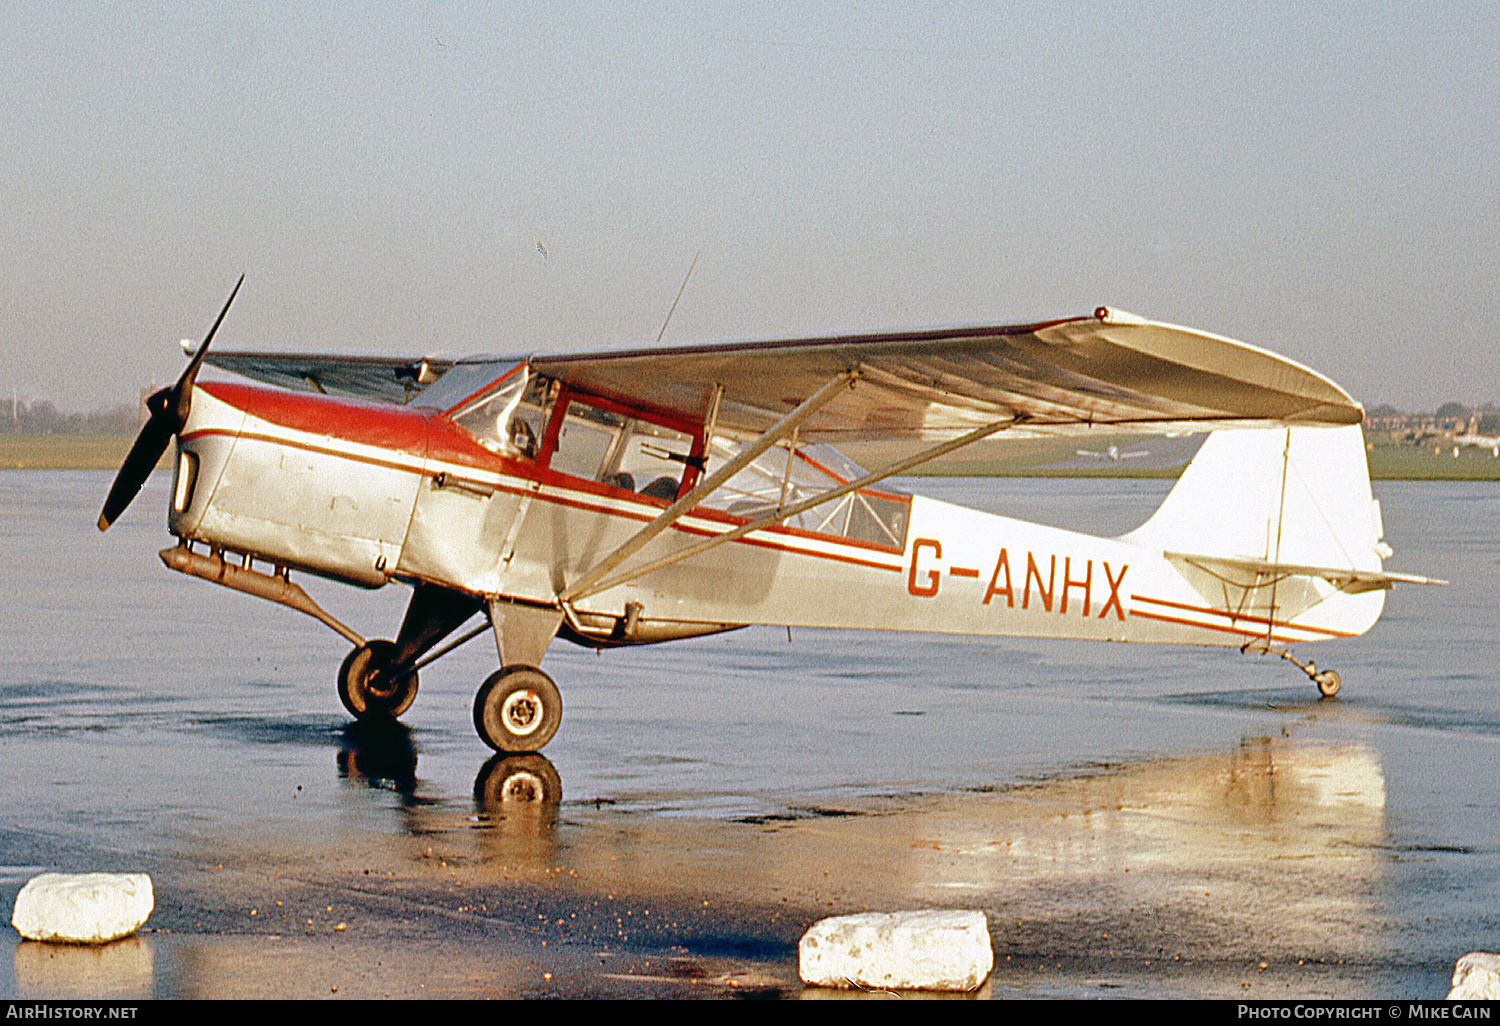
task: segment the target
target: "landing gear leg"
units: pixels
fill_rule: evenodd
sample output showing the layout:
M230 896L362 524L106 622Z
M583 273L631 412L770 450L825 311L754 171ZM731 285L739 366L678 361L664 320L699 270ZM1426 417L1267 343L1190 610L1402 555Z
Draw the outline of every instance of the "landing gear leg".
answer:
M1337 695L1341 686L1340 676L1336 670L1330 669L1319 671L1315 662L1310 660L1305 664L1300 661L1288 651L1282 651L1278 654L1284 659L1290 661L1305 673L1315 683L1322 697L1331 699Z

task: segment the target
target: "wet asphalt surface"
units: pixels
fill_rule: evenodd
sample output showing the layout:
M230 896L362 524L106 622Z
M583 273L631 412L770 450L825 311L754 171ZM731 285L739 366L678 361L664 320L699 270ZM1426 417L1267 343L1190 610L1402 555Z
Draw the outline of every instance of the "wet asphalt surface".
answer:
M1341 699L1327 703L1286 664L1221 651L817 632L754 631L601 656L557 644L544 665L562 687L568 712L544 763L499 764L473 735L468 704L495 657L483 638L423 673L421 697L400 728L370 731L349 723L332 692L343 642L310 619L161 569L160 479L106 537L91 526L109 474L19 471L0 476L0 583L9 599L0 664L0 903L43 869L149 871L158 907L140 935L98 950L21 942L12 930L0 945L0 996L313 997L431 996L830 997L797 982L796 939L817 917L867 909L968 906L986 911L998 962L984 996L1440 997L1459 954L1500 947L1500 713L1494 621L1498 490L1488 485L1378 485L1397 568L1454 579L1451 589L1398 589L1370 636L1308 650L1345 676ZM1124 531L1155 505L1164 482L932 482L925 493L1084 529ZM394 587L371 595L310 584L315 596L369 635L390 635L406 596ZM497 784L555 776L559 804L506 800Z

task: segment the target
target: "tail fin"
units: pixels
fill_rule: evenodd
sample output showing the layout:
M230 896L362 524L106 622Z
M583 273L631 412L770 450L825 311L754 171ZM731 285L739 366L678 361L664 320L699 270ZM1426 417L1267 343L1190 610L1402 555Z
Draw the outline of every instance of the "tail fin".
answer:
M1220 430L1211 434L1154 516L1123 540L1176 553L1259 561L1279 565L1381 572L1381 557L1390 553L1381 540L1383 530L1378 503L1372 498L1363 433L1358 425L1339 427L1306 427Z

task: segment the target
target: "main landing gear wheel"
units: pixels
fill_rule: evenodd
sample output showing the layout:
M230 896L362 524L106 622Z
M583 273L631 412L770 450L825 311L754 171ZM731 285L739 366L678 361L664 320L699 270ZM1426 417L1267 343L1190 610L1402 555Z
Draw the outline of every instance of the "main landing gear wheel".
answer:
M418 675L414 671L396 680L390 679L394 666L395 643L387 640L375 639L353 649L345 659L339 670L337 689L342 705L357 719L394 719L409 709L416 698L418 687Z
M1337 695L1341 686L1340 677L1336 670L1331 670L1318 671L1312 678L1322 696L1326 698L1331 698Z
M560 693L554 682L539 668L519 664L502 668L487 679L479 690L474 703L474 722L478 736L496 751L508 753L538 752L556 733L562 719L562 703Z

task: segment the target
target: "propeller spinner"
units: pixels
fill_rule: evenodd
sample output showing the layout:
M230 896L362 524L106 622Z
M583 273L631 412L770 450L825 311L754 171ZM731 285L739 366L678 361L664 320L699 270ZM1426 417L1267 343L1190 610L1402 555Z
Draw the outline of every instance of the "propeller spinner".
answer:
M243 273L215 321L175 385L159 390L146 400L149 417L117 473L98 520L98 528L103 532L122 514L139 492L171 441L185 426L190 410L194 382L212 338L218 329L244 280Z

